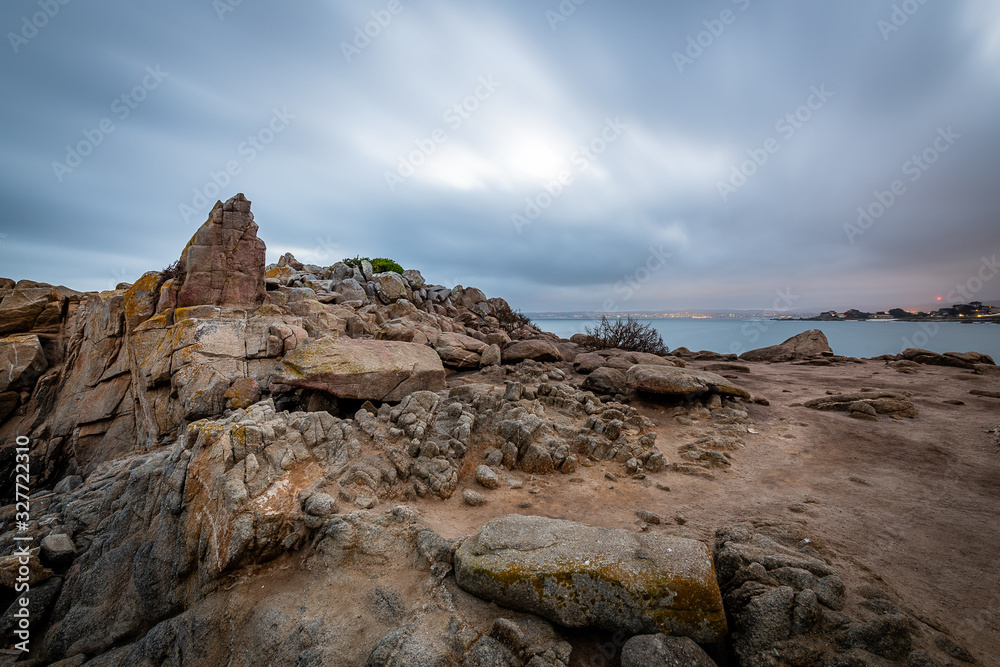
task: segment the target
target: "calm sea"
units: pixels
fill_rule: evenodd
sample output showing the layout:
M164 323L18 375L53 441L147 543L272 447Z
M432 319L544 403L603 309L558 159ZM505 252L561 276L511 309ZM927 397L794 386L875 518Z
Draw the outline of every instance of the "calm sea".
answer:
M741 353L748 350L776 344L809 329L823 330L836 354L857 357L868 357L898 353L908 347L918 347L940 353L973 351L989 354L1000 364L1000 325L984 323L871 321L867 322L803 322L739 319L693 319L669 318L640 320L653 325L661 334L668 348L686 347L694 351L709 350L721 353ZM575 333L584 333L586 327L594 327L599 320L543 318L535 321L540 328L565 338Z

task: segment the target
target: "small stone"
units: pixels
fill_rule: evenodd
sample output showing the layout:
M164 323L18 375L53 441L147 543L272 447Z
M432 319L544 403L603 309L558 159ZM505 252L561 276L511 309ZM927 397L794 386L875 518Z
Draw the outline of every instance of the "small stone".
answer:
M58 569L67 568L77 554L75 545L70 537L64 534L51 534L41 540L41 559L44 564Z
M679 525L684 525L687 523L687 519L681 515L677 515L674 517L674 521Z
M492 489L498 489L501 485L501 481L499 477L491 468L486 465L478 465L475 472L476 481L485 488Z
M469 489L463 490L463 502L469 506L476 507L487 504L487 500L484 495L476 491Z
M644 510L639 510L635 512L639 519L648 524L657 525L661 524L661 518L654 513Z

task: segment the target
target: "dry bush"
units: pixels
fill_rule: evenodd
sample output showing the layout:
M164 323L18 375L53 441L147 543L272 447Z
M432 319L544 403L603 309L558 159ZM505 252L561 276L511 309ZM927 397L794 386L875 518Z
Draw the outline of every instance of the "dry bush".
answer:
M623 320L617 319L612 321L603 315L600 324L592 329L586 327L586 334L591 337L584 345L588 348L593 350L615 348L630 351L658 354L666 354L668 350L663 341L661 336L650 323L641 323L630 316Z

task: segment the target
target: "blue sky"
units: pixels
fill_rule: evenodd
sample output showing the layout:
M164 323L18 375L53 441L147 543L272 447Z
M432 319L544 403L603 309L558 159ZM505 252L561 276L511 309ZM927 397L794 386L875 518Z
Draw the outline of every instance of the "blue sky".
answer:
M377 0L280 4L242 0L84 3L80 0L12 0L0 8L0 71L5 85L0 110L0 276L64 284L77 289L106 289L172 263L216 200L243 191L251 201L271 262L288 250L303 261L329 264L349 255L387 256L439 283L474 285L525 310L768 309L777 301L798 309L928 306L960 285L975 299L1000 301L1000 278L991 260L1000 249L1000 5L990 0L807 3L746 0L695 3L519 2Z

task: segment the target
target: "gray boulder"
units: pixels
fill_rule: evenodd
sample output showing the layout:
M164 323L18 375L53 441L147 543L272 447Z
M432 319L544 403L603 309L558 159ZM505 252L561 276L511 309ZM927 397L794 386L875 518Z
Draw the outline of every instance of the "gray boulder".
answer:
M667 366L642 364L633 366L627 372L628 388L655 394L680 396L697 393L713 393L748 398L752 397L749 392L721 376L709 372L684 369Z
M634 636L627 641L622 649L621 663L622 667L717 667L716 663L693 641L686 637L673 637L661 634Z

